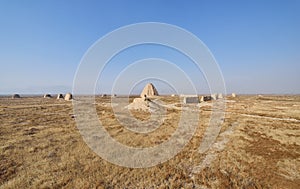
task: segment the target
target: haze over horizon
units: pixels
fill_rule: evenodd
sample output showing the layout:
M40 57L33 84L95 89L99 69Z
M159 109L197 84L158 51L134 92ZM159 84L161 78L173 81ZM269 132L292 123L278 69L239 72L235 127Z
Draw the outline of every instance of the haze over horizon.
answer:
M0 22L1 26L0 35L0 95L4 94L19 93L23 94L64 93L72 91L73 81L77 69L84 54L97 40L110 32L127 25L143 22L160 22L178 26L194 34L208 47L219 65L222 72L228 93L234 92L240 94L300 94L300 52L300 1L295 0L279 1L281 0L227 1L216 0L210 1L145 1L80 1L60 1L56 0L34 1L2 0L0 4ZM141 45L127 50L114 57L108 64L95 86L97 94L110 93L113 84L122 71L136 61L149 58L158 58L170 61L186 73L195 84L198 93L209 93L209 88L205 80L205 76L197 69L193 63L181 54L171 49L157 45ZM160 94L175 93L171 86L159 80L146 79L145 81L137 81L138 86L130 86L134 94L138 93L146 82L153 82ZM156 70L164 73L175 80L181 90L187 93L191 92L178 80L177 75L164 66ZM135 71L141 73L145 71L142 67L137 67ZM119 89L120 93L126 89Z

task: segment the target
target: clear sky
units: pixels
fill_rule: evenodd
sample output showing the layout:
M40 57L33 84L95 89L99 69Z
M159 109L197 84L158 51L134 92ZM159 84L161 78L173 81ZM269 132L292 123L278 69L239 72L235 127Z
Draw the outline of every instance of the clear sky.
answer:
M0 0L0 94L21 93L64 93L72 90L73 79L77 68L83 55L94 42L108 33L123 26L140 22L161 22L176 25L189 31L202 40L211 51L218 63L224 76L227 92L246 93L300 93L300 0L259 0L231 1L213 0L201 1L153 0L149 1L133 0L101 0L95 1L85 0L26 0ZM109 91L110 83L110 75L115 75L122 70L112 62L104 74L107 79L99 83L99 92ZM134 55L139 58L148 58L159 51L154 47L147 51L147 46L138 49ZM188 74L199 86L199 92L206 92L207 86L202 85L203 75L197 81L197 73L193 73L192 67L186 67ZM171 52L166 58L171 58L177 64L175 59ZM162 84L157 91L167 91ZM122 68L129 64L128 60L136 60L127 58ZM144 57L146 52L151 52ZM116 60L123 56L119 55Z

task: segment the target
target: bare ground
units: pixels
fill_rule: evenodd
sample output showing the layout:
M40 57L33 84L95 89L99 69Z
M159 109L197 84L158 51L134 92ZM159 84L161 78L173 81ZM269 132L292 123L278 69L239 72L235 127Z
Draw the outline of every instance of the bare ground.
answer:
M300 184L300 96L240 96L236 98L228 97L226 103L226 115L219 137L207 152L203 154L199 153L199 148L209 121L211 113L211 104L207 103L200 107L200 121L196 132L191 140L181 152L168 161L150 168L138 169L128 168L115 165L104 160L92 151L84 142L77 128L73 111L72 102L54 99L32 98L11 99L3 97L0 98L0 188L299 188ZM145 134L131 132L125 128L117 121L110 105L110 98L100 98L96 99L96 106L99 117L107 131L118 141L129 146L138 147L154 146L168 140L177 127L181 108L168 108L163 124L153 132ZM150 115L140 111L131 111L132 115L138 119L143 120L149 119ZM178 103L178 97L163 97L159 98L167 104Z

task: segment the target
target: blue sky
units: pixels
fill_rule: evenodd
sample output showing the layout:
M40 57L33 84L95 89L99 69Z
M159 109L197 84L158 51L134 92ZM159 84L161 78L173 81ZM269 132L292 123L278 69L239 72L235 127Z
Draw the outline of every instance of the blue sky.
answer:
M21 93L54 93L71 91L75 73L81 59L90 46L106 34L122 26L142 22L161 22L176 25L189 31L202 40L211 51L218 63L224 76L227 91L239 93L300 93L300 52L300 0L282 0L216 1L212 0L208 1L161 1L135 1L131 0L115 1L108 0L88 1L30 0L26 1L6 0L0 0L0 94ZM198 86L199 93L208 92L200 73L195 73L192 66L186 66L184 69ZM159 50L154 46L150 50L146 47L139 48L134 56L140 58L154 56ZM105 74L108 79L114 80L110 75L116 75L121 69L112 61ZM105 81L99 82L99 92L106 92L110 90L110 83ZM122 68L130 64L129 60L134 59L126 57ZM157 91L167 91L162 84ZM166 58L177 57L171 53ZM179 60L178 66L182 66ZM134 54L128 52L130 56ZM158 53L158 58L162 55Z

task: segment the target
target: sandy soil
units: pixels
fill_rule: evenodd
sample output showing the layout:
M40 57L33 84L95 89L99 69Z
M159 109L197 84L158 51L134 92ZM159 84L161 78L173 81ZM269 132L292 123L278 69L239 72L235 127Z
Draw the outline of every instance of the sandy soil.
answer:
M0 188L295 188L299 188L300 184L300 96L256 96L239 96L235 98L227 97L226 102L226 115L218 138L208 151L202 154L198 150L208 124L212 109L210 102L202 104L200 108L200 120L196 132L185 148L178 154L168 161L150 168L128 168L115 165L104 160L92 151L84 142L76 126L72 103L68 101L52 99L45 99L37 97L16 99L0 97ZM145 147L154 146L168 140L177 127L181 111L178 97L163 97L159 99L166 104L167 110L163 124L153 132L145 134L135 133L123 127L117 120L110 105L110 98L97 97L95 102L98 115L106 130L118 141L126 145L136 147ZM130 111L134 117L141 120L148 120L151 114L136 110Z

